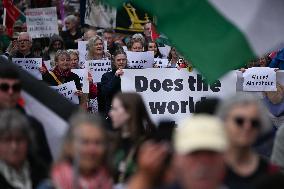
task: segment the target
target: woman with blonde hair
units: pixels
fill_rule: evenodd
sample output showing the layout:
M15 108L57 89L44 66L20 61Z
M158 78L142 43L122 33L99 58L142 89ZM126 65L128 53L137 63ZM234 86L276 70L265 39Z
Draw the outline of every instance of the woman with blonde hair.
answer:
M87 48L87 55L86 59L89 60L93 60L108 59L110 58L110 54L105 51L104 48L104 43L103 39L99 36L96 36L92 38L88 41Z

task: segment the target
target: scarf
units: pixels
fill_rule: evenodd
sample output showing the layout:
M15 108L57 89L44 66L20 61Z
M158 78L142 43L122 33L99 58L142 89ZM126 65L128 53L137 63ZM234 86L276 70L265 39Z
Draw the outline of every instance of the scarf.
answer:
M94 173L93 177L85 178L79 175L77 178L78 189L111 189L112 187L112 180L109 174L105 168L101 167ZM69 163L65 161L55 165L52 171L52 179L56 187L60 188L61 189L71 189L75 188L74 185L74 173L73 166Z
M9 184L15 188L22 189L32 189L32 182L30 177L30 173L29 166L28 162L25 162L21 170L19 171L17 171L11 167L6 164L5 162L1 161L0 162L0 172Z
M69 69L65 71L61 71L58 67L57 65L53 70L52 72L53 72L58 79L59 80L63 83L64 83L64 78L71 76L71 72L72 73L70 69Z

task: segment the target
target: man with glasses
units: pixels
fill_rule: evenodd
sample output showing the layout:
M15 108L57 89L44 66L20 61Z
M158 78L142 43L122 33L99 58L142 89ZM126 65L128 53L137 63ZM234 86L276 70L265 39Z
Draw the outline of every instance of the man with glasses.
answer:
M14 55L10 56L10 60L12 60L12 58L37 58L39 57L35 56L32 50L32 39L28 33L26 32L21 32L18 37L17 42L17 50ZM46 73L47 69L43 66L44 67L40 67L39 70L42 74Z
M46 165L49 166L52 160L52 159L49 147L47 141L46 137L45 132L41 123L34 118L25 114L23 107L20 104L21 98L21 84L20 77L18 72L15 68L4 63L0 62L0 111L9 108L14 108L18 110L26 115L28 119L30 122L31 129L33 129L35 136L35 142L38 148L37 148L35 152L38 158L42 160L43 160Z

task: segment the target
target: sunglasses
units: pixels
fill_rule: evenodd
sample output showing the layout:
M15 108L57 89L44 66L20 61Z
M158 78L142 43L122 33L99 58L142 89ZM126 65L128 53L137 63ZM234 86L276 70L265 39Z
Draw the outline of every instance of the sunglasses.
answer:
M3 92L8 92L10 88L14 91L12 92L20 92L22 87L20 83L16 83L12 85L10 85L7 83L1 83L0 86L0 90Z
M235 123L239 128L243 128L245 123L248 122L250 123L248 124L250 124L252 128L260 128L261 126L260 120L256 118L248 119L250 118L240 117L234 117L233 120Z

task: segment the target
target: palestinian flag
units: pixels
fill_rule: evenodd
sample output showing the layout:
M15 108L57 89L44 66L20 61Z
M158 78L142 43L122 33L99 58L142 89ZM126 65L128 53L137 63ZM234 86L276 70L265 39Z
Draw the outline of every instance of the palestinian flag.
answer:
M284 9L284 0L274 0L270 1L266 0L175 0L156 0L151 2L143 0L136 0L135 3L138 7L156 16L158 21L157 26L159 33L164 33L181 54L191 61L198 70L205 75L210 82L218 78L229 70L242 67L249 60L255 57L260 56L273 50L279 48L280 44L284 42L284 25L282 22L282 13ZM120 5L125 1L121 0L105 0L115 6Z
M13 35L13 26L15 22L19 19L24 22L25 22L26 19L24 14L13 4L12 0L3 0L3 6L6 10L6 17L2 19L5 19L5 24L7 29L7 33L11 38Z
M56 92L49 87L42 81L36 79L28 73L10 62L6 59L0 56L0 62L1 66L12 66L19 70L20 74L20 79L22 83L23 90L22 92L21 105L23 105L26 113L32 116L42 123L45 130L48 142L53 158L57 158L65 132L68 127L68 121L71 115L78 110L78 106L74 105L61 95Z

